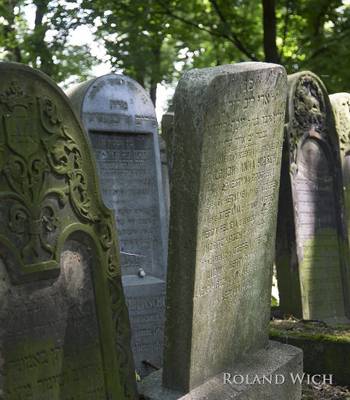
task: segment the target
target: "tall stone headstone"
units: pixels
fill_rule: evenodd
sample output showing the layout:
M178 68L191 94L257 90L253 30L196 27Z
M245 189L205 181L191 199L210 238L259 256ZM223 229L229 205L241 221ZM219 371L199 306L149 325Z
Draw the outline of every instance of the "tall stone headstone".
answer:
M46 76L20 64L0 63L0 313L0 398L6 400L30 399L37 400L95 399L136 400L135 378L130 346L130 327L123 293L114 221L111 212L102 203L91 150L83 130L63 92Z
M282 166L276 250L276 262L281 311L308 320L320 320L330 323L347 322L350 315L349 290L349 262L343 200L341 167L338 141L331 107L326 89L320 79L310 72L302 72L289 76L288 110L285 131L285 140Z
M151 366L159 367L162 362L167 240L167 221L162 184L161 166L156 117L153 105L147 93L137 82L123 75L110 74L86 82L73 89L69 95L89 135L97 163L105 204L114 209L117 223L121 254L121 264L124 288L127 300L132 330L132 343L137 370L142 376L153 370Z
M167 112L162 116L161 125L161 136L164 140L166 144L167 155L168 163L169 178L171 178L171 173L173 165L174 157L174 139L175 141L174 132L174 113L173 106L170 106Z
M289 346L285 348L268 340L268 327L270 316L270 302L281 153L287 83L284 67L262 63L244 63L191 71L181 78L175 94L175 155L171 191L171 204L164 363L162 375L158 372L147 377L139 391L152 399L264 399L300 399L300 385L250 385L225 383L224 373L256 376L301 371L301 351Z
M348 240L350 238L349 234L350 230L350 93L337 93L330 96L330 99L335 119L335 124L339 143L343 180L343 184L345 207L345 214L348 236ZM350 246L350 240L349 241Z
M169 165L167 153L167 146L165 140L160 135L159 137L160 157L161 163L162 181L164 197L164 201L166 214L167 227L166 232L168 233L169 222L170 212L170 197L169 174ZM166 243L168 243L168 235L166 235Z

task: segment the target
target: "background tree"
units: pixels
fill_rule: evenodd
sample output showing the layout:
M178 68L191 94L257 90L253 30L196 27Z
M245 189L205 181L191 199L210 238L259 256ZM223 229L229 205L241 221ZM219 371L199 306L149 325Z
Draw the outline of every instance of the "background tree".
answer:
M21 62L41 70L58 82L62 82L73 75L79 80L83 80L90 75L91 67L97 63L96 59L90 55L90 50L88 46L74 46L69 44L68 40L70 32L80 24L77 16L79 8L79 4L75 2L63 3L62 1L38 0L27 1L21 0L0 0L0 42L0 48L2 48L2 60ZM34 28L30 28L24 14L24 7L35 6Z
M0 46L3 50L3 58L27 63L41 69L58 81L62 81L72 74L76 74L83 80L95 62L87 48L70 47L68 38L71 31L81 24L89 24L96 32L96 37L103 40L113 69L122 71L138 81L149 90L152 100L156 102L156 87L159 82L175 82L184 70L194 67L203 67L243 61L264 61L284 64L289 74L304 69L309 69L321 76L330 91L349 90L350 70L347 66L350 42L350 6L348 0L156 0L68 0L64 2L51 0L0 0L0 11L3 18L0 22ZM35 28L29 29L22 11L28 2L36 7Z

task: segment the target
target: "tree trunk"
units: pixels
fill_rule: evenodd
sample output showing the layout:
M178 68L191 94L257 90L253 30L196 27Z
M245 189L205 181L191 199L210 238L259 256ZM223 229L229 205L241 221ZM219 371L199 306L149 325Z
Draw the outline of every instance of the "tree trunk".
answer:
M49 0L34 0L33 4L36 6L36 10L34 32L33 38L34 46L34 52L36 52L32 56L34 60L34 66L36 63L36 58L40 56L40 61L41 63L39 67L41 71L45 72L47 75L52 76L54 66L52 60L52 55L45 40L46 30L47 32L47 26L43 24L43 17L48 13L48 8Z
M277 47L276 40L276 23L275 0L262 0L263 10L263 17L264 39L264 45L265 61L273 63L280 63L280 58Z
M156 98L157 84L159 83L160 79L161 56L161 51L162 41L157 40L159 41L155 41L155 44L152 49L152 54L153 58L152 63L152 67L150 81L150 97L155 107L156 105Z
M16 38L16 32L14 27L15 21L14 9L18 3L11 1L6 1L4 7L8 8L7 9L8 13L7 19L9 24L4 26L4 30L5 44L6 42L5 48L9 54L8 61L22 62L22 56L21 51Z

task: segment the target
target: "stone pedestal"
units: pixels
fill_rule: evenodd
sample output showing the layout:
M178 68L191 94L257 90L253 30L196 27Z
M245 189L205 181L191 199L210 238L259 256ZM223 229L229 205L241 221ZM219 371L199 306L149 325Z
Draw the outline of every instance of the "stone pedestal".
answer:
M164 317L165 309L165 281L151 276L147 276L143 278L128 275L122 278L123 285L130 317L130 321L132 334L132 347L135 363L138 367L138 371L141 377L145 376L162 366L163 338Z
M287 345L282 345L278 342L270 341L267 348L261 350L250 356L246 360L239 363L234 367L215 376L207 381L203 384L186 394L169 390L163 387L161 380L162 371L158 371L148 376L139 386L139 392L147 400L259 400L297 400L301 398L301 387L298 377L301 377L303 372L302 351L295 347Z

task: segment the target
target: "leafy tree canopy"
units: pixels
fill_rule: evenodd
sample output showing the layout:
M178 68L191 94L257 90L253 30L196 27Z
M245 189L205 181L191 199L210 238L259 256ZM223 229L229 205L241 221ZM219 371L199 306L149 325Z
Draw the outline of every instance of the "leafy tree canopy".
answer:
M0 58L24 62L41 69L58 81L62 81L72 74L84 79L93 64L97 63L87 48L69 45L68 35L79 25L88 24L95 33L97 39L103 40L112 67L134 78L150 90L151 97L155 102L157 83L162 82L172 82L177 80L180 72L193 67L204 67L243 61L262 61L282 63L290 73L309 68L323 79L330 92L349 91L350 71L347 65L350 45L350 0L140 0L67 0L63 1L43 0L0 0ZM22 10L29 4L36 10L34 27L29 27Z

